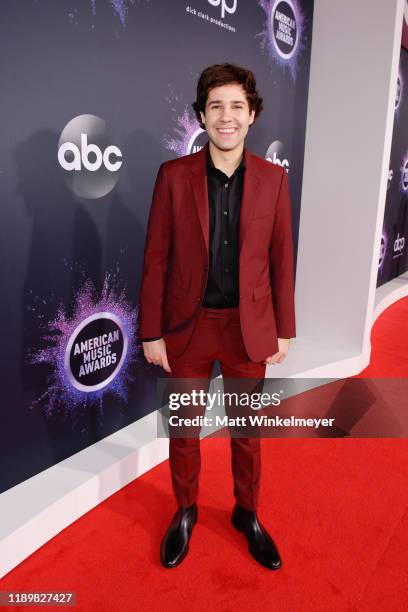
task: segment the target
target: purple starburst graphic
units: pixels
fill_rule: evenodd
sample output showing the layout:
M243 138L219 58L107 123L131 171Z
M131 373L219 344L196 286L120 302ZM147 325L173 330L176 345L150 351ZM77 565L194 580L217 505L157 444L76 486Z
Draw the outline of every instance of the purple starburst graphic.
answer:
M120 289L117 278L107 273L99 299L91 281L85 280L76 297L72 316L67 316L65 306L59 306L54 319L40 329L44 331L42 339L47 346L39 350L31 351L28 356L28 361L32 364L48 364L52 370L47 381L47 390L33 402L31 408L42 407L47 418L52 416L58 408L63 408L66 416L71 416L74 421L79 408L85 409L90 403L97 403L103 415L103 398L108 393L112 393L125 402L127 401L128 389L134 379L133 374L141 347L136 338L138 318L138 309L129 304L124 289ZM99 389L88 392L79 390L70 381L65 362L66 349L73 334L83 321L99 313L109 313L120 322L127 337L127 351L121 366L109 384Z
M258 0L259 6L265 11L266 17L264 30L259 35L261 38L261 46L262 52L267 52L271 60L275 62L280 68L289 70L294 82L298 68L298 61L300 55L306 47L304 39L304 28L305 18L300 5L299 0ZM275 26L277 30L275 33Z
M108 4L112 7L113 11L119 19L123 28L126 26L126 19L128 11L128 3L124 0L108 0ZM96 0L91 0L92 12L94 16L96 13Z
M192 152L191 150L194 142L199 134L203 133L204 131L199 125L196 118L190 111L188 106L186 106L182 115L178 116L175 121L177 126L173 128L174 136L165 135L163 139L163 146L168 149L174 151L179 156L187 155Z
M125 28L129 10L129 6L135 4L136 0L98 0L90 0L92 16L95 17L97 13L97 4L99 7L102 1L110 6L115 17L119 19L122 28ZM79 15L78 8L73 8L68 14L69 21L76 26L79 24ZM91 26L95 30L95 25L93 22Z

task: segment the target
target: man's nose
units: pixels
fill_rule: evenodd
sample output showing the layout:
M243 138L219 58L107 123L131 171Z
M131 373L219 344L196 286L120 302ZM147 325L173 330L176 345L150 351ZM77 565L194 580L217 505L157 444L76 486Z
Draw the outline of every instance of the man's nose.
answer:
M227 122L231 120L231 111L228 109L223 108L221 115L221 121Z

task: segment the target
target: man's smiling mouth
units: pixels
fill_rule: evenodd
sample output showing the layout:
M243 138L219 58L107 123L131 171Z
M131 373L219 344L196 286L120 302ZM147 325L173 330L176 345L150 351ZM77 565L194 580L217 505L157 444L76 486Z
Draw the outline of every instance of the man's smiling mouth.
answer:
M222 134L231 134L235 132L239 128L215 128Z

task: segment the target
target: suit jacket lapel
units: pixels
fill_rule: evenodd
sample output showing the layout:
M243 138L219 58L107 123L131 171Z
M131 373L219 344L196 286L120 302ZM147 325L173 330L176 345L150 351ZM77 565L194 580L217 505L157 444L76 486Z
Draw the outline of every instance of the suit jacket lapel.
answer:
M240 252L251 220L254 214L256 205L259 180L258 171L255 164L254 158L251 152L245 147L245 160L246 168L244 173L243 186L243 190L240 214L239 246Z
M207 156L208 142L198 153L193 156L192 175L191 182L193 191L195 204L200 222L207 252L207 259L209 255L209 205L208 196L207 173Z

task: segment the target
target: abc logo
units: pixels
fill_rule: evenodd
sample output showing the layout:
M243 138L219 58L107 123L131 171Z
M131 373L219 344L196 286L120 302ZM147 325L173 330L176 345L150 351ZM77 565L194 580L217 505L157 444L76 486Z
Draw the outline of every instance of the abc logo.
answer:
M234 14L236 10L237 6L237 0L232 0L232 4L230 7L227 3L226 0L208 0L209 3L213 6L220 6L221 4L221 17L224 18L225 14L225 13Z
M75 143L69 142L64 143L58 150L58 159L61 166L66 170L70 170L81 171L81 160L84 167L90 171L95 171L99 170L102 164L111 172L117 171L122 166L122 161L110 162L110 155L114 155L117 159L121 159L121 152L116 146L110 145L102 152L100 148L94 144L88 144L87 139L87 134L80 134L81 144L80 150ZM66 152L73 152L73 160L68 162L65 156ZM90 153L95 155L95 161L90 161L89 156Z
M266 154L265 159L270 162L284 167L289 171L289 163L288 159L284 156L284 144L280 141L274 141L268 148Z
M401 238L398 232L396 240L394 242L394 252L401 252L404 248L405 241L405 237L403 235Z
M107 195L115 186L119 178L119 170L122 165L122 155L120 149L116 146L111 144L111 140L106 131L106 125L104 120L94 115L80 115L71 120L62 131L58 145L58 161L64 172L64 177L71 190L77 195L84 198L95 199Z

